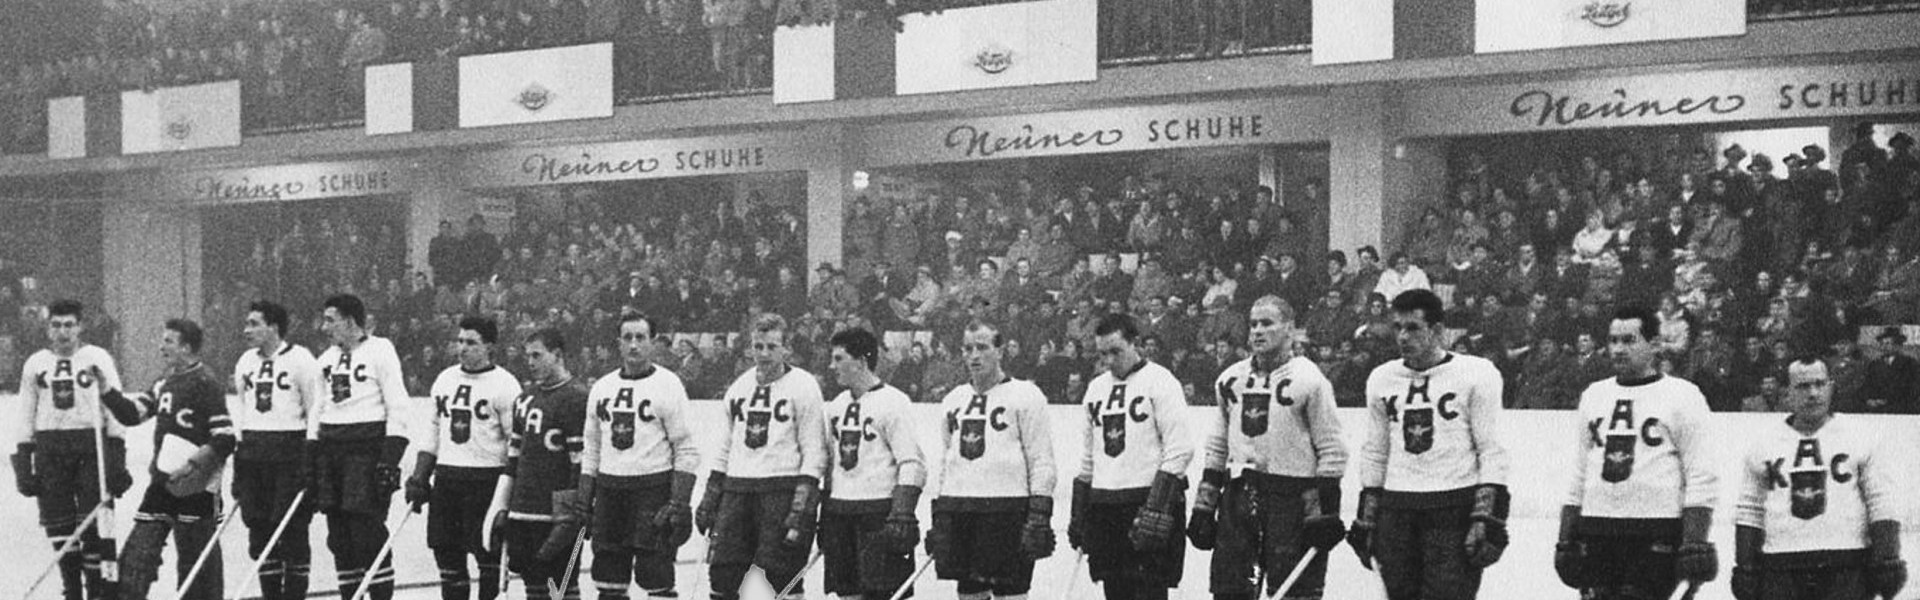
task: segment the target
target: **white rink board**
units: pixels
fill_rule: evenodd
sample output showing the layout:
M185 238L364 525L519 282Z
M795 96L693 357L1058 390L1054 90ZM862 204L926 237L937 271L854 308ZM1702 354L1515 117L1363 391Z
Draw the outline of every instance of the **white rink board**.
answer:
M1573 599L1577 595L1560 585L1550 569L1559 505L1568 485L1564 470L1575 425L1572 412L1511 410L1500 425L1514 463L1511 486L1514 496L1513 542L1502 561L1486 573L1480 598ZM12 535L13 543L0 546L0 560L11 567L0 574L0 599L16 599L53 557L36 522L33 502L9 492L0 494L0 530ZM1701 600L1731 600L1726 582L1732 559L1731 507L1738 479L1737 457L1757 428L1782 417L1777 414L1716 414L1713 427L1730 450L1723 459L1721 503L1713 533L1721 552L1722 576L1702 589ZM1080 459L1083 412L1076 406L1052 406L1057 463L1062 466L1056 527L1065 530L1068 486ZM417 516L399 535L396 557L402 586L426 584L438 578L424 540L424 516ZM1920 444L1920 417L1874 416L1867 421L1884 430L1903 478L1897 489L1915 491L1913 449ZM1327 598L1382 598L1377 577L1362 569L1345 545L1333 550ZM1033 596L1062 598L1074 555L1061 534L1057 555L1041 563L1035 578ZM707 457L719 443L724 412L719 402L696 402L694 430ZM245 567L246 534L237 522L223 534L229 595ZM315 556L313 593L329 593L333 582L323 519L317 517L312 530ZM1172 598L1206 598L1206 553L1190 549L1184 584ZM705 547L698 536L681 551L679 585L682 598L694 598L695 564ZM130 464L146 465L152 452L149 427L129 431ZM1366 414L1358 409L1340 409L1350 451L1357 452ZM939 600L954 598L952 583L935 581L930 573L922 579L916 597ZM932 445L941 422L935 405L914 405L924 416L918 420L923 440ZM1902 497L1908 515L1905 548L1920 548L1920 536L1914 533L1915 502ZM1084 580L1073 585L1072 599L1098 598L1097 588ZM402 600L437 599L437 590L424 587L400 592ZM122 537L131 525L132 509L127 500L116 515ZM1351 519L1358 481L1346 478L1346 518ZM29 600L57 600L57 576ZM1217 408L1194 407L1194 419L1217 419ZM135 468L134 498L146 486L144 468ZM772 591L761 587L743 596L750 600L772 598ZM172 593L165 583L155 585L154 598L164 600ZM809 579L812 598L821 598L817 573ZM1910 586L1901 599L1920 599L1920 586ZM172 581L171 556L161 581ZM12 396L0 396L0 406L11 406ZM396 496L394 519L404 510ZM922 503L922 524L931 522ZM938 486L938 466L934 465L933 486ZM1197 479L1200 462L1195 460L1192 475ZM512 598L523 598L516 583Z

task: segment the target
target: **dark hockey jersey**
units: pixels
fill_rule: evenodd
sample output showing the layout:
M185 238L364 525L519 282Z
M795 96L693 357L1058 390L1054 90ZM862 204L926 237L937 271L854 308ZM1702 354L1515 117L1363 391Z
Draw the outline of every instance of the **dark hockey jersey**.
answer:
M179 473L203 447L210 447L220 459L220 469L224 469L226 457L232 453L236 439L221 380L201 363L190 368L170 374L159 382L147 393L128 400L138 414L121 416L121 420L130 426L151 417L155 420L153 466L156 472L171 475ZM223 479L216 473L209 478L207 491L217 491Z
M574 378L551 386L533 385L515 404L515 415L509 452L509 471L514 477L508 504L510 517L523 520L550 520L552 516L552 492L574 488L581 469L580 464L587 399L587 389Z

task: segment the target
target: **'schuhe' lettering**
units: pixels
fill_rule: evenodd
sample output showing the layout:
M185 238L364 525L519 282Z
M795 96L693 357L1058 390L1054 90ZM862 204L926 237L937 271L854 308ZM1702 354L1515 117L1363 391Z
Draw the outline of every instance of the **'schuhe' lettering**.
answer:
M1262 115L1237 116L1156 120L1148 122L1146 141L1150 143L1245 138L1258 138L1264 135L1265 127Z

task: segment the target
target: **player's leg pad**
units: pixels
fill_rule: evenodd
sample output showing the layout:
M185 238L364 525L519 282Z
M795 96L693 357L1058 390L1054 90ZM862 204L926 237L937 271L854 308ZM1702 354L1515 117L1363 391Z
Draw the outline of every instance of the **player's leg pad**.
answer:
M659 551L644 550L634 553L632 562L633 579L641 589L650 590L650 594L660 591L671 591L675 585L675 552L671 550Z
M161 554L171 527L168 522L155 520L137 520L126 541L124 553L119 565L121 580L127 587L126 591L131 598L145 598L146 587L157 579L159 567L163 559Z
M589 571L600 598L604 600L623 599L628 597L633 575L636 569L635 558L632 554L617 546L604 546L596 539L593 561Z
M189 588L180 600L222 600L224 596L224 566L222 552L215 535L219 528L219 518L217 514L208 514L190 523L184 522L175 527L174 532L177 553L181 558L176 564L176 580L183 580L203 551L207 553L204 564ZM204 497L210 501L205 503L217 513L218 507L210 494L192 496L188 499Z
M1264 532L1258 525L1251 488L1243 479L1230 482L1223 491L1219 504L1216 546L1210 555L1209 572L1209 591L1217 597L1253 595L1258 577L1254 567L1259 562Z
M442 600L469 600L471 591L471 581L467 567L467 553L462 550L435 549L433 553L439 577Z

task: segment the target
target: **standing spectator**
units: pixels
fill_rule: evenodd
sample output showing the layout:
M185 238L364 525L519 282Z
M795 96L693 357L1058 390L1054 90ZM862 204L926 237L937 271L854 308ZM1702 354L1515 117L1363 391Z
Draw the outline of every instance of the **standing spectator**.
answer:
M479 214L473 214L468 220L465 234L459 246L462 265L461 271L466 280L476 280L487 279L493 275L500 256L500 244L493 234L487 231L485 217Z
M1910 414L1920 413L1920 361L1906 354L1904 349L1907 339L1899 326L1888 326L1875 338L1881 345L1881 354L1865 367L1865 377L1861 392L1867 412L1879 413Z

